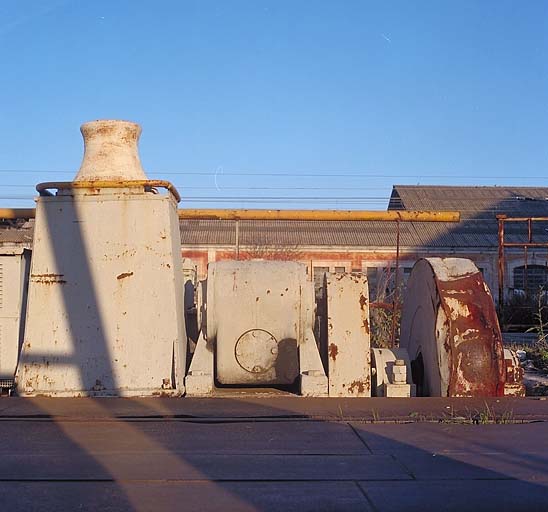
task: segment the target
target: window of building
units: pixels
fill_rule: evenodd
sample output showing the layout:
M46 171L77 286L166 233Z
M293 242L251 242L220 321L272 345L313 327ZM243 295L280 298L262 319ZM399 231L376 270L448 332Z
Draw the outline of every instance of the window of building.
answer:
M338 266L334 267L334 272L337 273L344 273L345 271L345 267L343 266Z
M378 267L367 267L366 270L369 290L370 300L375 302L377 294L377 283Z
M524 290L526 289L533 292L542 287L546 288L548 285L548 267L540 265L528 265L527 269L523 266L516 267L513 272L514 286L515 289Z
M403 283L406 284L410 276L412 269L412 267L405 267L401 270L403 270Z

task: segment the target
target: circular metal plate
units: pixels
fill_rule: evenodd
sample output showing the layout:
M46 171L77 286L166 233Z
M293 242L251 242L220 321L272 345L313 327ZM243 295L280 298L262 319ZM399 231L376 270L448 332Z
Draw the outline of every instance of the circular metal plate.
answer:
M235 348L235 356L238 363L244 370L253 373L265 373L274 366L278 353L278 345L277 341L273 335L267 331L260 329L252 329L242 334L236 343Z

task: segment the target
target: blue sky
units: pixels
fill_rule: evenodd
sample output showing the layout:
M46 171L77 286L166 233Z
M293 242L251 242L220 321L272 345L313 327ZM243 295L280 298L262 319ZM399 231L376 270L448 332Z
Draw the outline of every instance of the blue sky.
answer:
M0 206L31 206L36 182L72 179L83 156L79 124L99 117L135 120L144 127L140 147L143 165L150 177L170 179L179 189L187 207L266 207L385 208L392 184L548 185L548 1L330 1L278 0L232 1L0 0Z

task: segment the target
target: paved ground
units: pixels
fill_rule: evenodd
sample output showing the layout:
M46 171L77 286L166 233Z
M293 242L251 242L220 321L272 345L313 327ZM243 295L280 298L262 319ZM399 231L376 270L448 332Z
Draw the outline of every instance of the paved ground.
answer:
M12 511L113 510L148 511L179 510L306 511L509 510L548 511L548 408L548 401L527 399L471 400L418 399L408 400L364 399L347 400L233 396L220 399L0 399L0 510ZM481 424L493 419L511 423ZM471 418L480 424L466 424Z

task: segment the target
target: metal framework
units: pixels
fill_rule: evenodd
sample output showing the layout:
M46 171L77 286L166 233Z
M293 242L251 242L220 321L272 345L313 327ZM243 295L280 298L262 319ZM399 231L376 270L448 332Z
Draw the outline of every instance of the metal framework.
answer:
M496 216L498 223L498 289L499 311L503 311L504 303L505 263L505 248L523 248L524 252L524 269L525 273L524 277L525 291L527 294L527 282L528 248L548 248L548 243L544 242L535 242L533 239L533 222L548 222L548 217L507 217L504 213ZM527 224L527 242L505 242L505 222L519 222Z

